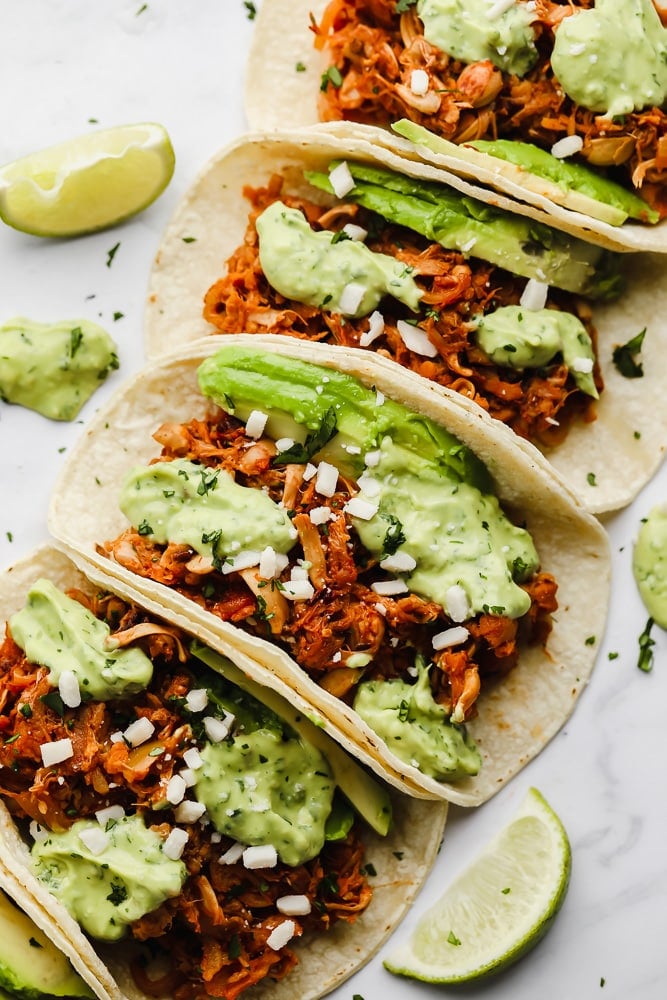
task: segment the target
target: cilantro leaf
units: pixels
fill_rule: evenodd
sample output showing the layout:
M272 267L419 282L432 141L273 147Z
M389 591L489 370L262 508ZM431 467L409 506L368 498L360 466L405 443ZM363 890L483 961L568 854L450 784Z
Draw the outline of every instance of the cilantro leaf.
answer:
M643 367L641 362L636 361L636 355L640 353L646 332L646 327L625 344L615 347L612 354L612 359L615 366L621 375L627 378L636 378L644 376Z
M653 618L649 617L644 630L640 635L638 641L639 645L638 668L645 672L650 672L653 667L653 652L652 648L655 644L655 640L651 638L651 633L654 623Z

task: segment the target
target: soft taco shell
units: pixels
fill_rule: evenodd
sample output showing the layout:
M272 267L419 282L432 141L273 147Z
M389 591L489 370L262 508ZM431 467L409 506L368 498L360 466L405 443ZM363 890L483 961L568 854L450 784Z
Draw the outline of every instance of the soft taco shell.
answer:
M224 273L225 261L243 243L250 204L240 195L244 185L262 186L274 172L286 176L289 191L327 204L327 196L304 181L303 170L324 170L332 159L348 156L433 180L444 181L464 193L509 210L516 210L516 205L436 169L402 160L391 152L357 139L332 138L320 130L314 133L253 135L233 143L210 161L181 202L165 233L152 270L145 320L146 352L153 359L217 331L202 318L203 298L209 287ZM667 288L664 259L654 254L623 256L628 290L614 303L593 305L593 320L598 332L598 355L606 388L596 406L597 419L593 422L574 421L564 442L548 451L549 461L581 496L586 507L596 514L626 506L660 465L667 443L667 397L662 390L667 378ZM641 356L644 374L641 378L624 378L613 363L612 352L644 328L648 328Z
M257 18L246 68L244 106L250 128L255 130L298 129L320 124L318 99L323 73L327 67L326 57L314 47L311 16L319 22L329 0L265 0ZM443 156L401 141L389 131L371 127L369 133L379 133L371 139L410 158L424 160L510 196L522 205L514 207L535 219L615 250L667 253L667 220L654 226L629 221L617 227L555 204L550 198L523 185L507 163L483 153L474 165L453 154ZM347 133L350 137L363 136L368 127L348 122L326 122L320 126L336 134ZM278 79L281 86L272 85Z
M155 602L191 618L195 630L205 641L223 650L235 646L282 680L319 711L364 756L370 754L390 781L411 785L414 793L447 799L466 806L483 803L545 746L567 719L592 670L604 627L609 588L609 553L605 532L532 446L518 439L508 428L490 419L482 410L383 359L362 352L294 341L290 338L246 336L232 338L239 343L345 371L443 425L479 455L491 471L499 498L531 531L542 560L542 569L554 574L559 584L559 608L547 649L532 647L502 682L482 693L478 717L468 727L484 758L480 775L455 783L440 784L398 760L349 707L317 686L281 649L219 620L169 588L145 581L96 553L96 544L117 537L128 524L118 506L120 484L130 467L160 454L151 434L166 419L177 422L203 416L207 408L196 382L198 364L218 346L209 339L146 369L99 413L66 464L50 510L50 528L60 541L107 573L149 595Z
M430 802L396 794L394 798L394 827L385 839L368 830L367 850L378 875L373 880L373 899L367 911L353 925L338 923L328 932L296 945L301 963L280 983L267 981L243 994L268 1000L290 1000L295 997L311 1000L325 995L364 965L375 953L410 908L435 859L442 840L447 811L447 804ZM28 848L5 805L0 800L0 884L68 956L77 970L102 1000L145 1000L128 970L129 943L106 946L90 941L66 910L31 873ZM89 594L108 589L158 615L165 610L157 604L142 600L139 593L89 566L84 574L65 553L47 545L0 575L0 623L4 635L4 622L24 604L28 590L37 579L45 577L62 589L75 587ZM245 670L248 660L241 654L235 656L236 663ZM279 683L273 686L292 700L290 691ZM169 619L182 626L182 620Z

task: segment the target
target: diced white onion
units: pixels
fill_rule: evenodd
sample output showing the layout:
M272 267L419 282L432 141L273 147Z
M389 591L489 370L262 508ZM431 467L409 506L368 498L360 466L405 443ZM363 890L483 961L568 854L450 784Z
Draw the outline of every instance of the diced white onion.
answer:
M96 810L95 814L96 818L103 828L110 820L119 820L125 817L125 812L123 807L119 804Z
M261 553L256 550L246 550L231 557L227 557L222 564L222 574L228 574L259 565L261 557Z
M303 475L303 479L306 481L310 481L317 473L317 468L313 463L308 462L305 467Z
M331 170L329 174L329 180L335 194L338 198L342 198L351 191L356 186L347 162L344 161Z
M188 767L194 770L200 769L203 763L200 752L197 747L191 747L183 753L183 761Z
M425 331L403 320L397 320L397 330L406 347L416 353L426 357L434 357L439 353L434 344L430 341Z
M81 703L81 695L78 680L75 673L71 670L63 670L59 679L59 692L64 705L70 708L77 708Z
M440 632L433 636L432 643L434 650L440 650L453 647L466 641L469 635L469 631L464 626L456 626Z
M294 935L296 927L292 920L286 920L274 928L266 941L267 946L273 950L278 951L286 945L291 940Z
M109 839L106 833L100 826L84 828L78 835L80 840L91 853L96 856L102 854L109 845Z
M177 805L182 802L186 793L187 787L186 783L182 776L175 774L168 781L166 789L166 799L173 805Z
M137 746L147 741L153 734L155 730L154 724L147 717L141 717L129 725L125 730L123 734L124 739L132 746Z
M594 362L592 358L584 357L577 357L571 362L570 367L572 371L585 374L590 374L592 371L594 366Z
M172 860L180 860L185 846L189 838L188 832L179 828L173 828L162 846L163 853Z
M408 592L408 586L401 580L391 580L387 581L379 581L375 582L371 585L371 589L380 596L392 596Z
M196 784L197 777L195 771L191 768L184 768L178 773L185 783L186 787L191 788Z
M376 396L375 403L376 407L380 407L384 404L385 398L384 394L380 390L376 390Z
M275 444L278 452L282 452L286 451L291 448L294 444L294 439L287 437L283 437L285 438L280 438L275 441Z
M356 517L362 520L371 520L378 512L378 505L358 497L353 497L344 505L344 512L353 517Z
M309 578L308 569L308 565L304 565L302 560L299 565L292 567L290 575L291 582L307 580Z
M268 414L258 410L252 410L246 423L246 433L252 438L259 439L264 432L268 418Z
M342 290L338 303L340 312L344 315L352 316L356 313L360 306L367 289L365 286L355 282L349 282Z
M318 464L315 486L315 490L321 495L329 497L335 495L338 479L338 469L329 463L323 461Z
M226 865L234 864L240 860L243 854L245 847L241 842L236 842L230 846L226 852L221 855L219 862Z
M417 562L409 553L398 551L380 561L380 567L390 572L409 572L416 568Z
M177 807L174 812L175 820L180 823L191 823L195 822L202 817L206 809L205 804L192 800L183 800Z
M312 508L309 513L310 521L315 525L320 525L336 518L329 506L321 506L320 507Z
M544 309L547 299L549 289L549 285L543 282L531 278L527 282L522 293L520 300L520 306L530 311L538 311Z
M369 328L361 333L359 342L361 347L367 347L384 332L384 317L379 311L375 310L369 317Z
M467 254L471 252L476 244L478 238L472 237L464 243L460 245L460 250L463 254Z
M374 477L364 472L359 478L357 482L360 491L372 498L380 495L382 488L381 483Z
M411 72L410 81L410 89L412 93L418 96L423 96L427 94L429 89L429 75L422 69L415 69Z
M368 231L362 227L353 223L348 223L343 226L343 232L352 240L356 242L363 242L368 235Z
M206 707L208 703L208 694L206 688L198 688L196 689L192 689L186 694L185 699L188 709L194 713L203 711Z
M551 154L558 159L563 159L571 156L579 152L583 146L583 140L581 136L577 135L568 135L554 143L551 148Z
M445 609L453 621L458 622L464 621L470 614L470 607L467 595L463 587L458 584L455 584L449 587L445 595Z
M246 847L243 853L243 863L246 868L250 869L271 868L276 866L278 860L276 848L270 844Z
M305 600L310 600L315 594L314 588L308 579L302 580L297 579L288 581L283 584L282 594L286 599L294 601Z
M109 736L110 742L115 743L120 742L124 740L124 736L122 731L116 731Z
M375 467L379 464L381 456L381 452L379 449L373 451L367 452L364 458L365 464L368 467Z
M276 900L276 908L283 914L289 916L295 916L306 915L311 912L311 903L307 895L292 894L281 897Z
M40 747L43 764L46 767L65 761L73 756L73 748L71 738L64 738L48 743L44 743Z
M204 717L204 728L209 739L213 742L220 742L228 736L235 717L231 713L226 713L222 719L211 716Z

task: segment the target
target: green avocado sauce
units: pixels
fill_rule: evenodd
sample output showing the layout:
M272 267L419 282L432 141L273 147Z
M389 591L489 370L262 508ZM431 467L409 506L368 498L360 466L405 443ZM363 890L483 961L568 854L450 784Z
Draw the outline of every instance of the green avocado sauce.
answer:
M634 547L632 564L634 577L642 600L651 617L661 628L667 628L667 508L663 505L658 505L651 510L647 518L642 521Z
M362 543L373 554L382 559L391 525L399 524L405 540L395 551L413 557L417 566L403 577L409 590L448 608L450 587L462 587L465 592L469 609L466 619L488 611L514 618L524 615L530 607L530 597L514 580L530 575L538 566L537 553L528 532L512 524L503 512L495 496L483 493L470 484L449 478L441 470L421 457L395 445L388 436L381 441L379 462L371 471L371 486L361 480L359 497L378 506L378 512L369 520L351 518Z
M272 844L285 864L296 866L318 855L326 839L325 828L332 806L335 784L325 758L318 750L293 738L285 739L281 733L268 729L259 729L251 733L240 731L232 739L205 746L201 753L203 766L196 771L196 798L205 805L215 827L221 833L249 845Z
M36 322L23 318L16 318L0 327L0 397L7 402L22 405L54 420L67 421L74 419L84 404L112 370L119 366L115 343L101 327L87 320L78 320L47 324Z
M64 671L71 671L76 676L83 698L102 701L129 696L146 688L152 677L153 666L151 660L137 647L117 650L109 643L110 631L109 626L95 617L77 601L66 596L47 579L40 579L30 589L24 607L12 616L9 623L13 639L24 652L30 662L48 667L50 684L56 688Z
M525 3L516 3L496 16L488 17L494 6L492 0L418 0L417 11L424 26L424 36L430 43L449 55L466 63L489 60L500 69L518 76L524 76L536 62L538 56L534 33L531 27L534 14Z
M482 766L481 754L462 726L453 724L444 709L434 701L430 689L428 668L418 661L418 678L416 684L408 684L399 679L365 682L359 685L354 704L355 710L382 739L397 757L438 781L452 781L477 774Z
M551 61L554 73L568 96L582 106L610 117L627 114L646 107L661 107L667 96L667 33L651 0L597 0L594 8L577 12L563 19L556 32Z
M296 533L287 512L262 491L238 485L225 470L212 470L184 459L133 468L125 482L120 497L120 508L140 533L149 536L162 545L171 542L188 545L201 555L211 557L218 568L242 551L262 551L270 545L277 552L285 554L295 545Z
M411 268L392 257L371 251L364 243L349 239L342 239L328 231L314 232L300 210L287 208L282 202L274 202L258 218L256 224L259 240L259 257L265 276L274 289L287 298L353 317L362 317L373 311L385 295L391 295L416 313L422 293L411 275ZM352 296L351 305L341 298L351 285L359 293Z
M549 363L559 352L579 389L594 398L599 398L593 376L594 352L591 340L581 321L571 313L552 309L529 310L520 306L505 306L485 315L479 319L476 330L477 341L480 347L495 364L521 370L528 368L539 368Z
M100 827L96 820L79 820L66 832L50 833L46 839L34 843L31 849L33 871L37 877L92 937L113 942L123 937L129 924L157 908L164 901L179 894L187 876L184 862L169 859L162 849L163 840L156 832L146 827L139 816L121 818L107 831L108 845L99 853L93 854L81 839L79 834Z

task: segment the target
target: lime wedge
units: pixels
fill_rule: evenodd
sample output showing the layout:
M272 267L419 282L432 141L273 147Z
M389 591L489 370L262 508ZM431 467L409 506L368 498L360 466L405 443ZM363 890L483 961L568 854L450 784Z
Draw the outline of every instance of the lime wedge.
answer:
M483 977L501 970L518 959L539 941L549 928L566 895L571 869L571 851L566 833L559 819L536 789L530 789L516 816L494 839L437 903L421 919L408 942L400 945L383 963L390 972L429 982L458 983Z
M57 237L72 236L111 227L147 207L162 193L173 175L175 159L169 136L162 126L153 122L115 127L90 133L21 158L0 168L0 216L8 225L33 235Z

